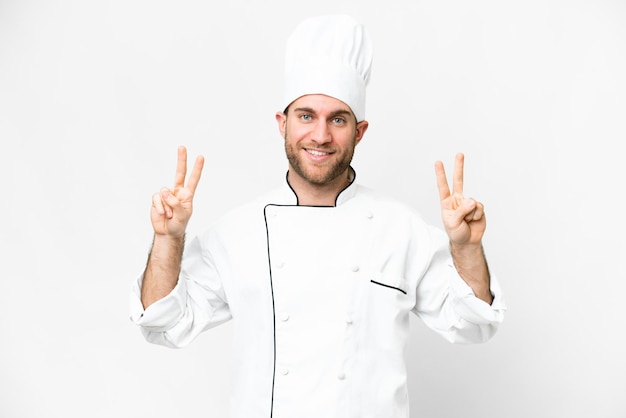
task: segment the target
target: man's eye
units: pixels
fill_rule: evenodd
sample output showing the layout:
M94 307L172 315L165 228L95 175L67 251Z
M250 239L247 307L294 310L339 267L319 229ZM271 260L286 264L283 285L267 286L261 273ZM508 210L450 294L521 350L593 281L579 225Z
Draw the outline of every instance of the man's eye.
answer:
M299 117L304 121L309 121L311 120L311 116L307 114L304 114Z
M337 117L333 119L333 123L337 124L341 124L345 123L345 119L338 117Z

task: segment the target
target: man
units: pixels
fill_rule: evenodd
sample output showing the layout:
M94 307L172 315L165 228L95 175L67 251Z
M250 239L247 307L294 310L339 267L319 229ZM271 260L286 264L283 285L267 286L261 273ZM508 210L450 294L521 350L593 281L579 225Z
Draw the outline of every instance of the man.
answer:
M372 58L370 41L363 27L347 16L328 16L304 20L290 38L287 47L284 111L275 114L289 163L284 186L230 212L184 248L185 231L204 160L199 156L185 185L187 150L179 148L175 186L153 195L151 218L155 234L153 247L144 273L133 288L132 318L150 342L176 347L184 346L204 331L232 318L234 327L234 355L237 361L231 406L233 418L272 417L276 418L331 417L386 418L409 417L405 359L409 313L413 312L430 327L452 342L481 342L491 338L502 319L504 307L495 278L490 276L480 243L486 226L483 204L463 197L463 155L456 156L451 192L441 162L435 168L446 233L428 225L409 208L355 183L355 172L350 165L355 147L367 131L368 123L364 118L365 94Z

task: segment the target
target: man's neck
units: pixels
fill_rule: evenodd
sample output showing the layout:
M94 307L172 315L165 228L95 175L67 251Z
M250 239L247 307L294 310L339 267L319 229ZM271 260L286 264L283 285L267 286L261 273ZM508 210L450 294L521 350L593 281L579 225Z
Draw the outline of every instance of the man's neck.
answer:
M348 169L334 180L329 183L321 185L314 184L307 181L299 176L294 174L294 171L290 168L287 178L290 186L298 197L298 205L305 206L335 206L337 197L341 191L345 189L351 182L351 169Z

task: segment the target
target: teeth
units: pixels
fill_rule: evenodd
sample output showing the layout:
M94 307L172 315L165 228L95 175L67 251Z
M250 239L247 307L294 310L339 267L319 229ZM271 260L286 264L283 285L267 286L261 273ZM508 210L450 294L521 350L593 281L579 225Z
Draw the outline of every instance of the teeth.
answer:
M318 151L314 150L307 150L307 152L315 156L319 156L328 155L328 153Z

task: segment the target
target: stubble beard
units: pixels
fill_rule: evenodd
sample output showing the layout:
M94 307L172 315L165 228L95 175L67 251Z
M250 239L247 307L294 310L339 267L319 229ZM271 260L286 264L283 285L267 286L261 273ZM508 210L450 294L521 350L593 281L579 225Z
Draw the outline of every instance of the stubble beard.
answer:
M290 165L299 176L312 184L319 186L327 185L344 173L349 167L353 158L356 141L356 134L352 139L350 146L344 152L339 159L335 160L328 166L319 166L318 169L310 169L303 160L299 153L300 149L295 145L289 143L286 132L285 135L285 151Z

